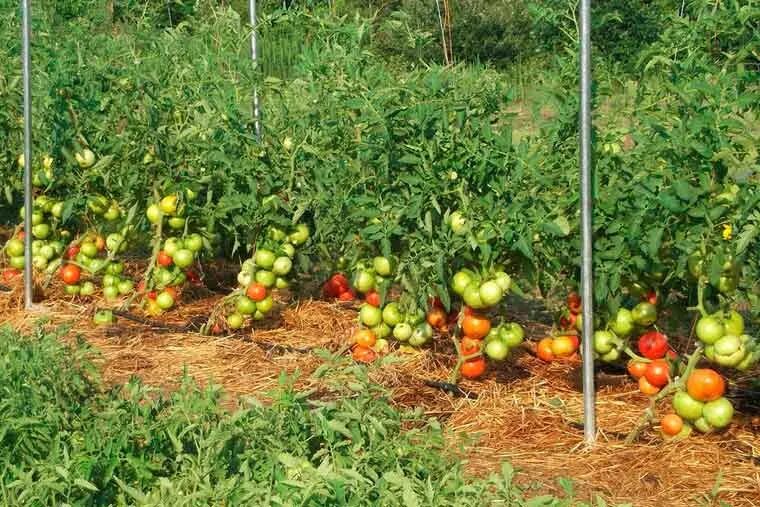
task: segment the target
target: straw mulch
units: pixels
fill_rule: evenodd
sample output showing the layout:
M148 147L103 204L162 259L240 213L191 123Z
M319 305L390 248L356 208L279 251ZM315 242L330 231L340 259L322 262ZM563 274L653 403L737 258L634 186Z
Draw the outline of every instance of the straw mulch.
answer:
M557 494L558 485L544 482L563 476L573 478L576 494L587 499L597 493L613 504L628 502L640 507L719 505L719 500L735 507L760 506L760 416L743 413L726 433L705 436L694 434L685 441L664 443L654 428L642 435L641 443L626 446L622 441L647 405L647 400L623 374L600 373L597 378L598 444L590 451L583 446L580 362L545 364L526 352L519 352L514 359L491 369L483 381L460 384L477 398L456 397L425 385L426 380L446 380L453 364L450 345L444 340L417 354L398 354L399 359L369 370L371 378L390 389L396 403L404 407L421 407L444 423L453 447L467 459L467 468L477 476L497 471L501 461L508 460L521 471L520 482ZM46 302L39 313L21 313L19 289L0 294L1 320L29 330L42 316L53 323L69 323L73 326L67 340L80 335L99 350L103 376L107 382L124 382L135 374L149 384L172 389L185 371L202 383L212 381L225 387L230 408L239 395L263 396L277 385L280 372L301 372L296 385L315 388L318 382L309 376L321 362L311 349L346 350L357 317L353 309L326 302L308 301L295 305L283 305L279 320L238 337L207 337L192 333L152 329L146 325L121 319L116 327L98 328L91 325L92 308L64 300ZM206 295L184 303L166 319L178 325L206 315L218 296ZM528 335L538 336L544 329L534 325Z

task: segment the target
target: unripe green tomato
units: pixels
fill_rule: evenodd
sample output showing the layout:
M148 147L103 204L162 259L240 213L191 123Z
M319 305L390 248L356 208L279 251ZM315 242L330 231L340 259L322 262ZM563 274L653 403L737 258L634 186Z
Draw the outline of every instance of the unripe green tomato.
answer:
M271 295L267 295L264 299L256 303L256 309L263 314L267 314L272 308L274 303L273 299Z
M108 301L112 301L113 300L118 299L119 295L118 287L114 285L104 286L103 290L103 294L104 298Z
M393 331L393 335L398 341L405 342L409 340L413 333L413 329L410 324L405 322L402 322L394 326Z
M244 317L239 313L235 312L227 316L226 321L229 328L235 330L240 329L243 325L244 321Z
M273 287L276 281L276 275L270 271L265 270L261 270L256 272L254 277L255 281L263 285L267 288Z

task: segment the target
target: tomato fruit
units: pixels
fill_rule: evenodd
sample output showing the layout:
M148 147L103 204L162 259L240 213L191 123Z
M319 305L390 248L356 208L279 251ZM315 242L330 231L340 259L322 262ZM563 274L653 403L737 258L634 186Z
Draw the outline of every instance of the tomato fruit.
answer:
M695 279L699 279L702 275L704 270L704 261L702 255L700 251L696 250L690 254L687 260L688 271Z
M366 303L375 307L379 308L381 304L380 296L381 295L377 292L373 290L366 293L365 298Z
M22 240L15 238L10 239L6 245L6 253L11 257L24 256L24 243Z
M510 276L506 272L502 271L498 271L494 273L494 279L501 289L503 294L507 293L510 290L512 281Z
M244 317L242 314L235 312L228 315L226 319L227 325L230 329L235 330L240 329L243 325L244 321Z
M484 374L487 366L485 358L481 356L463 362L460 368L460 372L463 377L469 379L474 379L478 378Z
M695 421L703 416L703 411L704 403L693 398L686 392L679 390L674 396L672 403L677 414L683 418L690 421Z
M393 335L396 340L403 342L408 341L413 334L413 330L410 324L402 322L394 326L393 331Z
M194 261L194 255L192 251L188 249L181 249L174 253L172 258L174 262L179 268L183 269L189 267Z
M363 304L360 309L359 315L360 321L366 326L370 328L376 326L382 322L382 313L380 309L374 306L367 304Z
M553 342L553 338L547 337L539 341L537 345L536 352L537 357L546 362L550 362L555 359L552 347Z
M506 343L500 340L491 340L486 344L485 349L485 353L489 358L493 360L500 361L506 359L509 354L509 348Z
M665 386L669 381L670 371L670 367L668 363L661 359L657 359L648 364L646 371L644 376L649 383L659 388Z
M365 270L361 270L356 277L355 284L354 284L357 290L362 293L366 293L374 289L376 284L376 280L375 276L372 272Z
M465 290L470 284L473 280L473 277L467 272L463 271L459 271L454 275L452 279L451 286L452 290L458 295L463 296Z
M471 338L465 337L461 340L460 347L460 351L462 356L469 356L477 353L481 351L482 347L482 340Z
M256 282L263 285L267 288L271 288L276 282L276 277L273 272L265 270L260 270L255 273L254 278Z
M118 299L119 295L118 287L114 285L104 286L103 291L103 295L106 300L110 301Z
M627 366L627 370L633 378L638 379L645 375L648 365L649 364L641 361L630 360Z
M259 302L265 298L267 294L267 290L265 286L261 284L257 283L252 283L247 289L246 294L249 298L255 302Z
M381 276L390 276L392 273L392 268L391 263L389 259L385 257L378 256L373 259L373 267L376 273Z
M120 295L126 295L132 292L134 288L134 283L130 280L123 280L117 284L117 288Z
M436 329L440 329L446 326L447 322L447 313L441 308L437 307L431 309L427 314L426 320L432 327Z
M391 335L391 329L388 325L382 322L380 324L370 329L374 333L378 340L383 339Z
M487 281L479 286L479 294L481 302L485 306L492 306L496 305L501 301L503 293L501 288L496 281Z
M426 322L422 322L417 324L413 331L412 335L409 339L409 344L416 347L423 345L429 341L433 334L433 330L431 326Z
M112 324L115 320L112 310L101 310L94 313L93 320L94 324L99 325L108 325Z
M158 224L162 218L162 214L161 210L158 205L153 204L148 207L146 211L146 215L150 223L154 224Z
M570 357L576 352L576 348L574 342L570 337L566 336L558 336L553 339L551 346L552 352L555 357Z
M275 255L272 251L265 249L258 249L254 255L254 261L257 266L262 268L268 270L272 268L275 260L276 259Z
M355 293L350 289L345 291L344 291L339 294L338 299L341 301L353 301L355 298Z
M288 238L290 242L297 246L304 244L308 240L310 233L308 226L304 224L298 224L293 231L289 234Z
M274 301L271 295L269 295L262 300L256 303L256 310L264 314L268 313L272 308L274 304Z
M194 233L188 236L184 241L184 247L195 253L200 252L203 248L203 240L200 234Z
M477 339L482 339L487 336L491 328L491 324L489 319L483 316L476 314L464 316L462 323L462 329L466 337Z
M386 305L382 312L382 317L384 322L388 325L392 327L397 325L403 321L403 317L397 303L393 302Z
M466 287L462 296L465 303L468 306L475 309L480 309L485 306L481 298L480 293L480 287L478 283L473 281Z
M455 211L449 216L449 221L452 231L455 235L459 235L464 234L467 230L467 220L460 211Z
M732 275L720 275L717 289L723 294L731 294L735 292L738 286L739 280L738 275L730 274ZM33 231L34 234L34 228Z
M609 324L612 330L618 337L626 337L631 334L634 328L634 322L632 312L625 308L620 308L617 313L614 320Z
M161 199L158 206L161 212L166 215L172 215L176 213L178 204L178 195L167 195Z
M647 380L646 375L639 378L638 384L640 392L646 395L650 396L656 394L660 391L660 388L652 384Z
M657 311L655 306L648 302L641 302L636 305L631 312L634 322L639 325L644 327L651 326L657 319Z
M73 285L78 283L80 279L81 275L81 270L78 266L71 264L66 264L61 268L60 272L60 276L63 282L68 285Z
M703 413L703 417L710 426L720 429L725 427L730 424L734 414L734 408L730 401L723 397L722 397L704 404Z
M371 347L375 345L377 338L375 334L371 330L365 329L359 329L354 335L354 342L358 345L364 347Z
M731 310L728 315L729 316L724 316L723 322L726 334L731 335L737 336L741 336L744 332L744 320L742 316L737 311Z
M80 295L85 296L90 296L94 294L96 290L96 288L94 283L90 281L86 281L81 285L80 294Z
M257 304L248 297L246 296L240 296L236 302L236 310L241 314L246 315L250 315L254 313L257 308Z
M594 333L594 350L599 354L606 354L610 352L618 346L620 340L612 332L599 330Z
M579 295L575 292L571 292L567 298L567 302L568 308L571 313L577 314L581 313L582 309L581 299Z
M172 257L165 251L161 250L157 256L157 263L159 266L166 267L171 266L174 262Z
M641 336L638 341L638 348L640 353L645 357L649 359L660 359L664 357L669 349L667 336L656 331L650 331Z
M722 322L716 316L706 316L699 319L696 326L696 333L698 338L705 344L713 344L725 335L725 328Z
M277 242L282 242L287 236L285 231L279 228L274 226L270 226L267 232L267 236L271 239Z
M706 402L715 400L723 396L725 389L725 382L722 376L714 370L710 369L695 369L688 378L686 386L688 394L697 401Z
M684 422L682 418L676 414L667 414L661 419L660 423L661 429L664 434L668 436L674 436L679 434L682 430L684 426Z
M357 345L353 347L352 352L352 358L358 362L367 364L372 362L377 358L377 353L371 348Z
M518 323L508 323L501 326L499 332L499 337L510 348L518 346L524 340L524 330Z
M721 366L734 367L738 365L745 357L747 353L746 347L740 337L732 335L725 335L713 344L713 360Z
M290 258L286 256L276 258L272 266L272 270L275 274L279 276L284 276L291 272L292 266L292 262Z

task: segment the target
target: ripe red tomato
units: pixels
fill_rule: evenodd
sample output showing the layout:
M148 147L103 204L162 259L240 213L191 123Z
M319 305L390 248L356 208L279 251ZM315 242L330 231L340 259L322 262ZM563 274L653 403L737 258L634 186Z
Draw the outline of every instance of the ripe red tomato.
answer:
M173 261L172 257L165 252L166 251L161 250L158 254L157 258L157 262L159 266L166 267L172 265Z
M648 364L644 377L652 385L660 388L666 385L669 380L670 367L666 361L659 359Z
M645 301L653 305L657 305L658 297L656 291L652 290L649 290L646 294L644 298Z
M714 370L710 369L695 369L691 374L687 380L687 391L690 396L696 400L703 402L707 402L715 400L721 397L725 391L725 382L722 376Z
M80 246L78 245L71 245L67 250L66 257L69 259L74 259L80 251Z
M640 353L646 358L654 360L663 358L666 354L669 348L667 336L656 331L651 331L641 335L638 341L638 348Z
M676 414L667 414L661 419L660 423L662 431L665 435L674 436L680 433L683 428L684 424L683 419Z
M187 279L193 284L197 285L201 283L201 278L199 274L193 269L189 269L184 273L186 273Z
M25 238L25 234L24 230L20 230L17 234L17 238L21 240L23 240Z
M81 275L81 270L78 266L71 264L66 264L61 268L60 272L60 276L64 283L68 285L74 285L78 283L80 279Z
M460 368L460 372L462 376L468 379L475 379L481 376L485 372L486 368L486 360L481 356L466 361L462 364Z
M267 294L267 290L265 286L259 283L252 283L247 289L246 294L249 298L255 302L259 302L266 298Z
M3 270L3 279L6 283L10 282L15 278L17 277L22 273L18 270L13 268L10 268Z
M576 292L572 292L568 295L567 300L568 308L572 314L577 314L581 313L582 309L581 298Z
M155 291L150 291L147 296L149 300L156 300L157 296L157 292Z
M380 307L381 301L380 295L376 291L372 290L365 295L365 301L369 304L375 307Z
M542 360L546 362L551 362L555 358L552 345L554 340L550 337L541 339L537 346L536 351L536 355Z
M577 314L571 313L566 314L568 315L563 315L560 319L560 328L563 330L567 330L574 329L577 318Z
M350 289L339 294L338 299L341 301L353 301L355 298L355 293Z
M488 335L491 328L491 324L489 319L483 316L479 315L473 313L464 317L462 324L462 328L465 336L476 339L481 339Z

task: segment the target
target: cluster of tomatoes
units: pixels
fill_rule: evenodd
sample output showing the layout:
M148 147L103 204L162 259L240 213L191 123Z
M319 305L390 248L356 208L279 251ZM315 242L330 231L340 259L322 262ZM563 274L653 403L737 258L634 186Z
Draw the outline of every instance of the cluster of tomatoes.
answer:
M716 258L715 260L722 258L723 263L719 266L720 272L717 279L710 284L722 294L727 296L733 294L736 290L740 281L741 271L741 264L729 247L720 247L722 251L718 252L714 252L714 256L720 253L720 258ZM696 280L709 279L708 272L714 259L706 250L698 249L690 254L687 261L687 265L689 272Z
M277 227L270 227L265 241L255 251L252 257L243 262L237 277L239 289L225 300L226 323L227 329L236 330L242 328L249 319L255 321L262 320L272 309L274 305L272 289L286 289L290 284L288 277L293 267L293 259L296 253L296 247L303 245L310 238L310 231L306 225L298 224L289 233Z
M656 300L648 297L647 300L638 303L632 309L620 308L614 317L608 324L607 329L594 331L594 350L597 357L601 360L609 363L618 361L626 350L627 346L627 340L633 335L645 332L657 321L657 315Z
M727 427L731 423L734 413L733 404L725 397L726 383L722 376L717 372L711 369L695 369L689 376L686 382L686 389L676 392L672 400L672 405L675 413L666 414L660 421L662 433L669 437L680 437L687 436L693 428L702 433L707 433Z
M741 371L745 371L760 362L760 343L754 338L744 333L744 321L741 315L734 310L716 312L712 314L705 314L698 320L695 333L704 346L704 355L711 361L722 366L735 368Z
M97 289L95 282L99 277L102 282L103 297L108 301L114 301L132 292L134 288L134 283L124 272L124 263L116 260L116 256L126 248L126 241L123 235L119 233L109 234L105 239L99 234L92 232L82 236L78 242L69 246L65 256L66 260L59 271L59 275L65 286L65 290L68 295L88 297L94 295Z
M328 299L337 299L341 301L352 301L355 299L356 295L350 284L348 278L342 273L335 273L330 278L323 286L322 292L324 297Z
M61 257L65 249L65 243L70 237L69 231L59 230L58 225L63 213L63 203L55 199L42 195L35 199L32 212L32 222L31 233L33 238L32 245L32 262L35 269L42 271L46 270L50 265L55 266L55 261ZM9 269L15 271L9 272L7 276L14 274L19 274L25 265L25 248L24 244L25 230L19 232L6 243L3 253L7 256ZM25 211L23 207L18 211L21 219L25 219Z

